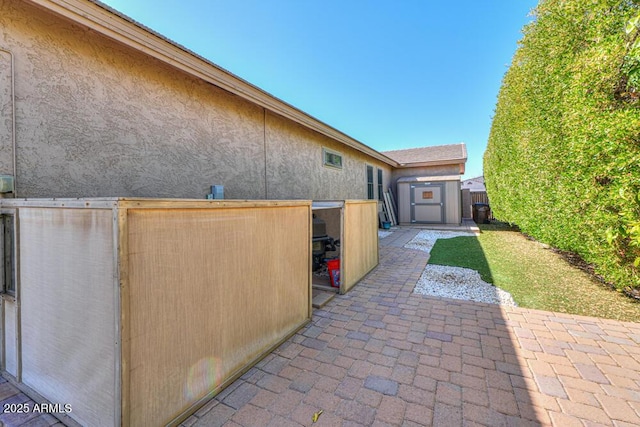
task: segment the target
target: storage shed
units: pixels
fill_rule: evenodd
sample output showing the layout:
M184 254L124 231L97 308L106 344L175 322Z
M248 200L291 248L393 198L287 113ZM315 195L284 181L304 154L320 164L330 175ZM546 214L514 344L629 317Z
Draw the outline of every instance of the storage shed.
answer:
M340 270L339 286L331 286L330 282L314 274L312 282L314 287L325 290L333 290L342 294L346 293L363 277L379 264L378 239L378 214L378 202L373 200L347 200L343 201L314 201L312 205L313 215L325 223L327 235L339 241L334 256L339 260Z
M448 176L419 176L399 178L397 182L398 194L398 208L400 224L461 224L461 200L460 179L459 175L450 175Z
M400 224L460 224L462 219L461 212L461 194L460 175L464 174L467 156L465 143L453 144L383 152L401 165L392 172L392 187L396 187L398 194L398 219Z
M259 201L101 198L97 199L0 199L0 214L3 286L0 295L0 360L3 373L52 404L71 405L69 416L84 426L177 425L312 319L312 201ZM325 208L339 219L330 229L341 237L342 282L339 291L345 293L378 264L377 223L377 201L348 200L316 204L316 208Z
M0 200L4 237L4 292L2 296L2 367L8 373L53 404L72 405L71 417L86 426L151 425L178 423L311 319L310 247L311 201L228 201L133 199Z

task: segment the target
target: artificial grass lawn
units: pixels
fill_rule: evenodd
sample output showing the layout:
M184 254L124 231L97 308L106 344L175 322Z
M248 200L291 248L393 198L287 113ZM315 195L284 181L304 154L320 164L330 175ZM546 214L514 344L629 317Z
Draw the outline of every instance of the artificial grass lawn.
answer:
M510 292L517 304L522 307L636 322L640 322L640 304L618 292L611 290L598 282L586 273L568 263L560 256L537 242L529 240L519 232L502 225L481 225L481 234L477 237L460 237L449 239L438 239L431 251L429 263L433 264L464 267L477 270L485 281L491 283L504 290Z

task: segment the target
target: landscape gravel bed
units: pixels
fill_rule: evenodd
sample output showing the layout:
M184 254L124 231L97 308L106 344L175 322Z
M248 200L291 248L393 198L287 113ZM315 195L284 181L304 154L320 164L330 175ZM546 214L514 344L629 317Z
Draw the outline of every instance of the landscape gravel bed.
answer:
M427 252L430 252L437 239L452 238L462 236L467 236L471 237L475 234L467 232L443 231L433 230L422 230L415 237L403 247L420 250Z
M428 264L424 270L414 289L414 293L425 295L504 305L513 306L517 305L509 293L493 285L483 281L477 271L466 268ZM404 247L430 252L437 239L464 236L473 237L474 233L464 232L440 231L425 230L419 232L414 239L407 243Z
M425 295L504 305L505 306L517 306L510 293L499 288L482 280L479 273L475 270L459 267L435 265L428 264L423 272L414 289L414 293Z

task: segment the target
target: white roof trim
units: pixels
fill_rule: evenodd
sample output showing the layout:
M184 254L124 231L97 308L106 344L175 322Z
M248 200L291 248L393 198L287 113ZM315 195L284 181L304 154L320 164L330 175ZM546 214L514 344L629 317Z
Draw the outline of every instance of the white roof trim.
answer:
M422 162L403 163L399 163L399 168L414 168L418 167L439 166L454 165L465 164L467 159L465 158L461 158L457 159L438 160Z
M396 183L424 182L430 182L453 181L460 181L460 175L447 175L445 176L417 176L403 177L398 179Z

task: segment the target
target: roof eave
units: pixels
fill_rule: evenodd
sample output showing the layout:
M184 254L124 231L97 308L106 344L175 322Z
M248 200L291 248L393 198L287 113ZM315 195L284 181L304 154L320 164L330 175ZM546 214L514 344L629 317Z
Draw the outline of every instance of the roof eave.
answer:
M421 167L444 166L450 166L459 165L459 172L461 175L465 173L466 158L462 159L457 159L451 160L423 162L407 163L401 163L396 167L400 169L416 168Z
M441 166L460 165L463 170L467 160L468 159L465 158L461 159L452 159L421 162L403 163L399 163L398 168L411 168L420 167Z

